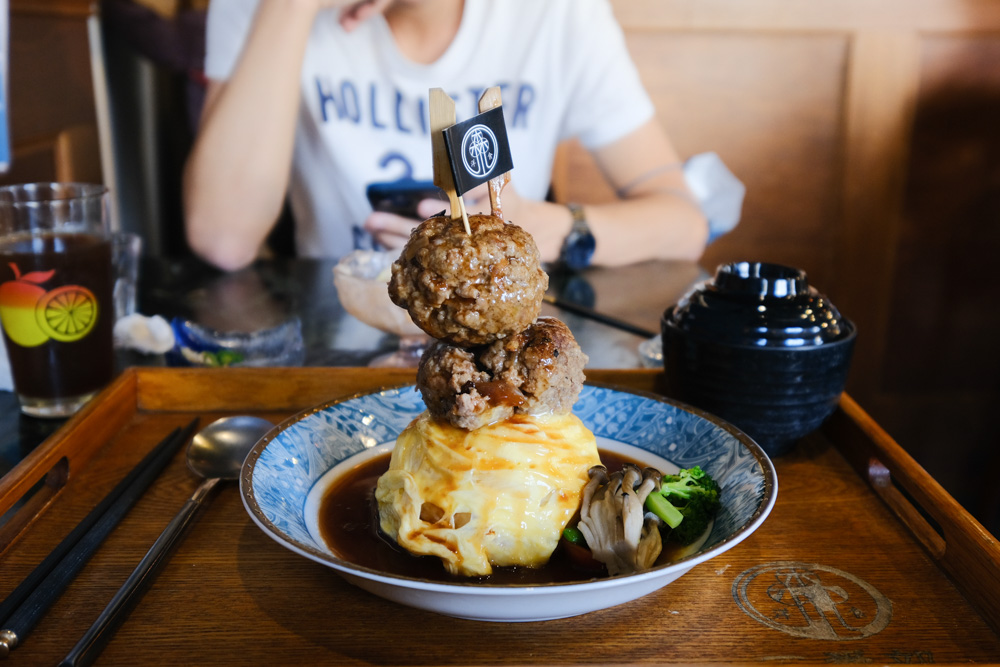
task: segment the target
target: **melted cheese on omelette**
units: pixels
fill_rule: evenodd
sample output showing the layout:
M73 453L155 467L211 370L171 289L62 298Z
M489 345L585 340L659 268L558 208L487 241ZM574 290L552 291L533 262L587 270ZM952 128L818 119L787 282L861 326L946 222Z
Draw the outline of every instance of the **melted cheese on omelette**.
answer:
M590 467L600 463L595 437L574 414L521 415L467 432L424 413L412 422L397 438L388 471L379 479L376 490L382 531L412 554L438 556L450 573L466 576L490 575L493 567L514 566L539 567L546 563L557 545L561 532L577 510Z

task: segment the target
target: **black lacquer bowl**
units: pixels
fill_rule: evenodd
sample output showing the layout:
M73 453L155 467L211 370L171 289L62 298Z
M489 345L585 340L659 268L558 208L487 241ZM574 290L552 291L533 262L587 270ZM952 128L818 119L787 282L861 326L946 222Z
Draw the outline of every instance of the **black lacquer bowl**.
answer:
M770 456L786 453L797 439L818 428L834 409L846 382L857 330L822 294L809 285L804 271L770 263L739 262L720 266L713 279L698 287L664 313L661 320L665 371L670 395L727 420L753 437Z

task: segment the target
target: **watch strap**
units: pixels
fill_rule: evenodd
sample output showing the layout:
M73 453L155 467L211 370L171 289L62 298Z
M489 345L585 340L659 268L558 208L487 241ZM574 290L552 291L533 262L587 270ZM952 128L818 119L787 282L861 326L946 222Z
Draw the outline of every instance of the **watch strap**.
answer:
M580 270L586 268L590 265L596 246L594 237L587 222L583 206L575 203L565 204L572 215L572 224L569 232L563 242L560 254L560 261L568 267L574 270Z

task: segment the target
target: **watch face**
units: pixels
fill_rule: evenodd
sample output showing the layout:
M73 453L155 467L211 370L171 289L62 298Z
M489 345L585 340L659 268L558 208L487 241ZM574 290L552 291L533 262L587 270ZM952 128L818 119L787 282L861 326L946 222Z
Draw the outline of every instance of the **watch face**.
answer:
M566 242L562 259L569 268L576 270L580 270L586 268L590 265L595 249L596 245L594 237L591 233L579 233L577 232L570 235Z

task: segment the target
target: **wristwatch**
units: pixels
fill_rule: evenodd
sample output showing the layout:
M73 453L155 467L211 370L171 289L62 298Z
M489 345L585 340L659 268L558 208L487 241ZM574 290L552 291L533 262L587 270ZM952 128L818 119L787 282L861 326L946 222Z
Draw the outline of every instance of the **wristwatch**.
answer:
M586 221L583 206L570 202L567 206L572 216L572 227L563 242L560 254L560 262L572 270L581 270L590 266L596 246L596 241Z

